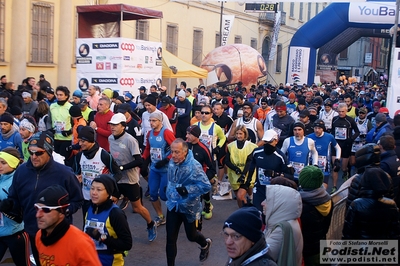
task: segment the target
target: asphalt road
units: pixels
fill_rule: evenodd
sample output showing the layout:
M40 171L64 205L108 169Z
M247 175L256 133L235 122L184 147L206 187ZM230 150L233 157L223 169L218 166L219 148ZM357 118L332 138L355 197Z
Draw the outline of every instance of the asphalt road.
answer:
M182 225L177 244L178 250L176 261L176 266L192 266L201 265L208 266L225 265L228 258L221 233L223 224L229 215L238 208L235 200L214 200L213 198L212 203L214 207L212 219L203 221L203 228L202 233L213 240L208 260L201 263L199 259L200 250L197 244L188 241L185 234L184 228ZM125 265L136 265L163 266L167 265L165 248L166 242L166 234L165 225L161 225L158 229L157 239L153 242L149 242L147 238L146 224L141 216L133 212L130 204L125 211L133 237L133 248L129 251L128 255L125 259ZM83 223L81 211L74 214L74 224L81 229ZM0 264L6 266L13 265L9 252L7 252L1 261ZM152 217L155 217L155 213L148 198L143 198L144 206L149 210ZM339 174L338 187L342 184L341 175L341 171ZM163 206L164 213L166 213L166 208L164 203ZM327 191L331 190L331 181ZM144 180L142 183L147 184Z

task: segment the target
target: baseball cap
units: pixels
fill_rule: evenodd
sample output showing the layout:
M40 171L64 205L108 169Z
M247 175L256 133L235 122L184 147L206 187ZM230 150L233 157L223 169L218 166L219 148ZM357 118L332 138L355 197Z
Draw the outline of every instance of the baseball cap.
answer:
M65 188L59 185L53 185L48 187L39 193L36 203L41 203L47 206L52 207L60 206L61 207L65 207L69 206L69 195Z
M78 106L81 108L87 105L88 105L88 101L86 99L82 99L80 102L80 104Z
M116 113L118 114L114 114L111 119L108 123L109 124L111 124L116 125L121 123L124 122L126 123L126 119L125 115L121 113Z
M362 107L359 109L359 113L363 113L367 114L368 112L367 108L366 107Z
M196 125L191 125L193 126L189 126L186 130L187 132L191 134L197 138L199 138L200 134L201 136L201 131L199 127Z
M382 107L379 109L379 113L385 113L389 114L389 112L388 108L384 107Z
M162 96L161 103L162 105L166 105L171 103L170 98L168 96L164 96L163 98Z
M278 135L276 131L272 129L268 130L264 133L264 135L262 139L264 141L270 142L275 139L277 140L278 139Z
M229 101L227 99L223 99L221 103L224 104L229 104Z
M301 117L309 117L310 116L310 112L306 109L305 109L301 111L299 115Z

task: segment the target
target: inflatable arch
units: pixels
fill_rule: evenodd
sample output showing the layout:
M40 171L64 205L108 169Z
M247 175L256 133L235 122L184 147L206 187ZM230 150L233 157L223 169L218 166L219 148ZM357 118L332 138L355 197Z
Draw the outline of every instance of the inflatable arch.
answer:
M382 37L379 31L373 29L387 30L393 26L395 19L395 11L396 7L395 2L351 2L349 3L332 3L321 12L308 22L303 25L293 36L289 48L286 81L290 83L307 84L313 83L316 69L316 62L329 65L335 65L336 55L361 37L366 36L372 37L377 36ZM327 53L318 53L322 55L317 62L317 51L318 47Z

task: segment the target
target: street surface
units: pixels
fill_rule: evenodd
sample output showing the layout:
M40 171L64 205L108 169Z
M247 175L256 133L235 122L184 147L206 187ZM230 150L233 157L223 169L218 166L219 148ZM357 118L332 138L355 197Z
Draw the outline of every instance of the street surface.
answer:
M185 234L184 227L181 226L180 232L177 244L178 248L178 252L176 260L176 266L192 266L201 265L208 266L225 265L228 259L223 239L220 233L222 230L223 224L230 214L238 208L235 200L221 200L223 201L211 200L214 207L212 220L203 220L203 228L202 232L206 237L210 237L213 241L208 260L202 263L199 260L200 249L197 244L188 241ZM166 254L165 250L166 238L165 224L158 227L158 232L157 239L153 242L149 242L147 238L146 224L142 217L136 213L132 213L132 209L130 205L125 211L133 237L133 248L129 251L128 255L125 259L125 265L129 266L131 265L166 266ZM83 224L81 209L74 216L74 224L81 229ZM11 257L9 252L7 252L0 263L2 266L15 265L11 261ZM143 198L144 206L149 210L152 217L155 218L155 213L148 198ZM339 174L338 187L342 184L341 175L341 171ZM164 213L166 213L166 208L164 203L163 206ZM146 188L147 183L143 180L144 188ZM331 183L327 190L331 190Z

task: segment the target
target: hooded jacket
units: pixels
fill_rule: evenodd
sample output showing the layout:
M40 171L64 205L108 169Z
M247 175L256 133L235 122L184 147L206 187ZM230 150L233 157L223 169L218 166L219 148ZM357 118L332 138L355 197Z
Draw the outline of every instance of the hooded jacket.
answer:
M266 211L265 215L266 231L265 235L267 243L269 246L269 254L272 259L277 260L281 251L281 245L283 238L283 233L281 227L277 227L273 230L275 225L283 221L288 221L292 228L295 244L297 266L301 266L302 262L303 238L298 220L296 219L300 218L302 211L302 204L301 197L298 191L288 187L279 185L270 185L266 187Z
M370 168L365 171L360 183L359 198L353 201L349 207L346 216L343 231L343 239L399 239L400 233L399 211L394 201L390 199L383 197L391 188L391 179L386 175L381 175L375 172L380 168Z
M177 164L170 160L168 167L168 183L166 191L167 200L166 205L169 211L175 210L177 212L184 213L189 223L190 223L200 218L202 207L200 196L210 191L211 185L203 169L201 164L194 159L192 151L188 149L188 153L185 159L182 163ZM189 194L183 197L177 192L176 188L181 186L186 188Z
M372 128L367 134L366 138L366 142L369 143L377 143L382 135L389 133L392 133L393 131L389 123L388 122L384 122L383 124L377 127Z

